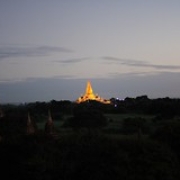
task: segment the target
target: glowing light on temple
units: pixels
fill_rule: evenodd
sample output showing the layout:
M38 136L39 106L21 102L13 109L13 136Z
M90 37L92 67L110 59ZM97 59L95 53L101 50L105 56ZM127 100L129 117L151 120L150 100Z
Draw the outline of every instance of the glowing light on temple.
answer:
M110 104L110 100L108 100L104 99L97 94L94 94L90 81L88 81L87 84L86 89L84 95L83 95L76 100L77 103L81 103L89 100L93 100L106 104Z

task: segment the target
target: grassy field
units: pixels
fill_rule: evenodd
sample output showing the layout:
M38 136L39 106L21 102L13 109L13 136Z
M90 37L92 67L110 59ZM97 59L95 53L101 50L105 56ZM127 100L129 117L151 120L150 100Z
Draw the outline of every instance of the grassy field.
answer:
M129 118L136 118L140 117L146 119L147 123L148 121L150 125L151 124L153 116L151 116L140 114L105 114L108 120L108 124L107 126L103 128L103 132L107 134L116 138L116 135L119 139L119 136L127 136L125 135L121 135L121 131L120 130L122 127L122 123L124 119ZM68 131L69 133L69 129L65 128L62 127L63 123L67 120L66 119L70 117L71 116L66 115L62 120L53 120L55 129L60 132L64 132ZM40 130L44 130L46 121L47 121L47 118L46 118L40 122L37 123L38 129ZM135 137L136 139L136 135L129 135L131 136L130 138ZM129 136L127 137L129 138Z
M129 118L136 118L140 117L145 119L150 122L153 117L153 116L141 114L105 114L105 115L108 119L109 123L109 127L114 127L119 126L121 127L123 120Z
M126 118L130 118L141 117L146 119L150 119L154 117L154 116L147 115L141 114L105 114L106 117L109 118L113 119L115 121L121 121Z

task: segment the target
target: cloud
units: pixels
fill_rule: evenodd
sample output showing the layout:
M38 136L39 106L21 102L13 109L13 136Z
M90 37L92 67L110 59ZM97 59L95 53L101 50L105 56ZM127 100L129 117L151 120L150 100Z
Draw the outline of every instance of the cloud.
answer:
M113 62L119 64L128 66L141 67L151 68L165 70L180 70L180 66L166 65L161 65L151 64L147 62L137 60L127 59L116 58L114 57L104 56L106 57L102 57L102 59L106 60L107 63L111 63Z
M0 60L2 60L6 58L16 57L20 57L35 56L42 56L49 55L51 53L56 52L60 52L69 53L74 52L71 50L63 47L47 46L38 46L34 47L26 46L3 46L5 47L0 47Z
M126 77L126 78L129 77L134 77L132 76L136 77L140 77L151 76L160 74L160 72L154 72L156 71L152 72L129 72L125 73L113 72L108 73L109 76L112 80L113 78Z
M72 79L77 78L73 75L57 75L59 76L45 77L36 77L20 78L16 78L6 79L8 78L4 79L0 79L0 85L3 84L10 84L23 83L28 82L41 81L54 79L58 80L59 79Z
M70 64L73 63L77 63L88 60L90 58L72 58L72 59L58 60L53 62L68 64L69 62Z
M162 72L155 74L151 74L146 76L132 75L127 74L123 76L120 74L113 78L90 78L94 92L105 98L117 97L121 99L128 97L135 97L143 95L148 95L149 98L169 97L176 98L180 98L180 73L176 72ZM21 81L14 83L0 83L0 104L10 102L16 102L49 101L53 99L58 100L75 100L84 92L87 80L88 79L83 78L79 79L79 78L67 78L58 76L60 77L44 78L33 78L26 81Z

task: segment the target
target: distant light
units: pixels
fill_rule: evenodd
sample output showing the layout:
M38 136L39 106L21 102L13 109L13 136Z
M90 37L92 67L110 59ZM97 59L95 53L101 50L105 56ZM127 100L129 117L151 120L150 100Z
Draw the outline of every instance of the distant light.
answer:
M124 101L124 99L122 99L116 98L117 101Z

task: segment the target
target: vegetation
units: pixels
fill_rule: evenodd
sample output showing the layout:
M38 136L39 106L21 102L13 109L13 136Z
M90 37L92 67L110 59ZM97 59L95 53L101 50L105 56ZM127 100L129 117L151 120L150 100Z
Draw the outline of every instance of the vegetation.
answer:
M123 101L113 98L111 99L112 105L105 105L94 101L78 104L68 101L37 102L17 105L5 104L0 107L3 113L0 114L0 158L1 172L6 178L29 179L66 180L77 179L98 180L102 179L151 180L175 180L180 178L180 111L180 100L167 98L151 99L145 96L134 98L127 98ZM47 113L50 110L53 122L53 132L45 133L45 127L49 118ZM27 134L27 125L28 113L30 114L32 126L36 129L34 134Z

